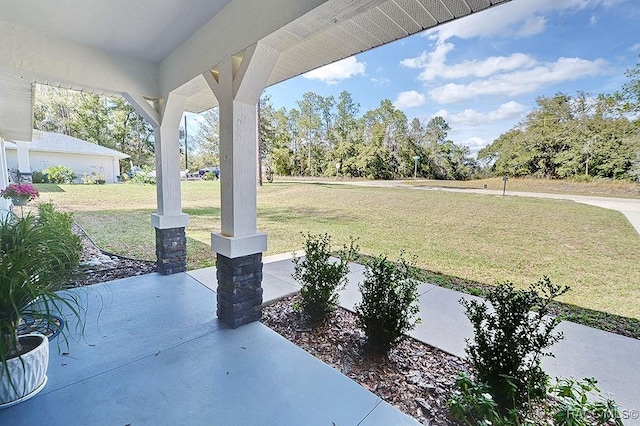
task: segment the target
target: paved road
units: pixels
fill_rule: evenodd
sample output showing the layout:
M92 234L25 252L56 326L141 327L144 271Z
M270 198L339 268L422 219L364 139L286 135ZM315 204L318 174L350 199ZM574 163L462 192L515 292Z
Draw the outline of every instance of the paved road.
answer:
M618 211L624 214L640 236L640 199L634 199L590 196L567 194L539 193L529 192L507 191L505 195L513 196L568 200L594 206ZM468 189L425 186L408 185L398 181L339 181L305 180L303 181L296 181L302 183L313 183L342 184L355 186L378 187L389 187L418 190L441 191L469 193L491 195L502 195L502 190Z

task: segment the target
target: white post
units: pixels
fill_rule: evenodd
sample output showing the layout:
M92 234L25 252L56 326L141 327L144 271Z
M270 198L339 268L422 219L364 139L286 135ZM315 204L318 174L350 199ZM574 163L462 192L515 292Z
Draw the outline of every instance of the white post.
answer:
M257 116L259 99L278 57L278 52L269 47L260 44L252 46L245 51L240 62L235 58L230 58L219 64L215 70L203 74L219 103L220 135L221 228L221 232L212 234L212 250L229 258L234 258L265 251L267 247L266 234L257 232L257 202L256 198L257 184L256 166L257 160Z
M268 47L258 44L243 51L242 58L229 58L218 65L214 70L203 75L219 102L220 138L221 229L221 233L212 233L212 248L217 254L217 315L220 320L234 328L261 319L262 291L262 252L267 249L267 235L257 232L257 181L256 164L258 160L257 139L259 98L278 57L278 52Z
M18 169L21 175L31 175L31 170L29 154L29 146L30 142L24 141L15 141L17 153Z
M7 166L6 158L5 143L4 139L0 136L0 189L4 189L9 183L8 171ZM10 208L11 204L10 200L4 198L0 198L0 219L4 220L10 212Z
M169 274L186 271L186 243L185 228L188 224L188 215L183 213L181 209L181 195L179 133L178 127L184 110L186 98L176 94L172 93L160 100L155 101L153 106L144 98L128 94L123 95L154 127L154 134L157 198L158 212L151 215L151 221L156 230L156 252L158 263L158 271L163 274Z

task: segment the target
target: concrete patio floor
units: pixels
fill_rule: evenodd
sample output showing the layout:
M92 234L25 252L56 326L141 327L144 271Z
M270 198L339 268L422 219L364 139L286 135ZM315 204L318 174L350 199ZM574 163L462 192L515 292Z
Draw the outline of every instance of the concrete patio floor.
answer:
M226 328L215 316L216 294L186 273L168 276L154 274L114 281L76 290L87 303L84 337L71 326L70 348L66 349L60 337L52 340L48 383L41 393L21 404L0 410L0 425L273 425L414 425L418 423L340 373L310 355L260 323L253 323L234 330ZM216 280L214 274L207 277L207 281Z

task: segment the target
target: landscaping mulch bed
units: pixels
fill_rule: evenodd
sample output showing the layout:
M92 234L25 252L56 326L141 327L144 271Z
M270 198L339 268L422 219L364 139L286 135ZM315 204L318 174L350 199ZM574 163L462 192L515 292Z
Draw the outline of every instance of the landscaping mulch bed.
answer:
M367 354L364 350L364 333L356 327L355 314L339 307L324 323L313 327L298 313L293 310L293 305L300 297L296 295L278 301L263 308L262 322L295 344L329 365L335 368L392 405L424 424L433 425L453 425L458 424L450 418L446 403L455 386L455 377L459 371L468 371L468 366L460 358L446 353L409 337L405 338L388 356Z
M152 261L132 259L102 251L87 235L81 227L74 223L73 230L80 238L82 246L82 252L80 258L81 265L84 264L78 272L64 282L60 284L60 288L69 288L85 286L108 281L142 275L155 272L156 270L156 263ZM93 261L97 264L91 265L86 265Z

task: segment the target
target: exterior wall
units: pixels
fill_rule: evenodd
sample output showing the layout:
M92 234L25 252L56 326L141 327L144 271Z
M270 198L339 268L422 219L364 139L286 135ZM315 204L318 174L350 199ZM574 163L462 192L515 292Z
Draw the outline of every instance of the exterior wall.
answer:
M104 173L107 183L112 183L117 181L117 176L120 175L119 162L117 157L93 155L84 155L69 153L43 152L34 151L29 151L30 157L31 171L41 171L48 167L55 165L64 165L74 170L77 176L76 182L81 183L84 172L91 176L91 173ZM18 162L16 150L12 149L7 149L7 165L9 170L18 167Z

